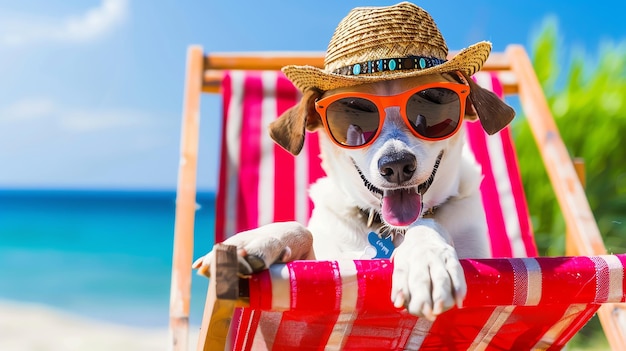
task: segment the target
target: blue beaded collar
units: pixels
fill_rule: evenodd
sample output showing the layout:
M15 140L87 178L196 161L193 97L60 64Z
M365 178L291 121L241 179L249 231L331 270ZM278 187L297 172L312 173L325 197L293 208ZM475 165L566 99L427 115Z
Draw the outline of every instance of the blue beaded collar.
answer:
M357 63L339 68L332 72L336 74L356 76L362 74L390 71L405 70L417 69L421 70L433 67L444 63L448 60L430 57L414 56L407 56L409 57L373 60L361 63Z

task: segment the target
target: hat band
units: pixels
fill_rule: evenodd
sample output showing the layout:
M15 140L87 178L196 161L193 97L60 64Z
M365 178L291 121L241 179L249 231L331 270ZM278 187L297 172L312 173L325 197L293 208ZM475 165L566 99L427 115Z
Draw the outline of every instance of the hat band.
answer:
M407 56L409 57L397 58L392 58L373 60L341 67L332 72L336 74L358 76L356 75L389 71L408 70L417 69L421 70L433 67L444 63L448 60L431 57L415 56Z

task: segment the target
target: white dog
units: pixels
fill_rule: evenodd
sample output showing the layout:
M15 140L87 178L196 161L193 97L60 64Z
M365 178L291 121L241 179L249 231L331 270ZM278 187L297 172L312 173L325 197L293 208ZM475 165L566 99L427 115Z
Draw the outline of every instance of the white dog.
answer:
M490 134L502 129L513 117L513 111L494 95L477 86L468 77L481 67L490 50L490 44L483 42L466 49L446 62L447 49L428 13L413 4L402 3L391 7L355 9L341 22L328 48L325 70L310 67L288 66L282 70L303 93L301 103L286 112L269 127L275 141L293 154L298 154L305 138L305 129L320 131L322 165L327 175L312 186L310 192L315 207L307 228L297 223L276 223L235 235L224 242L238 247L241 258L241 273L246 274L266 268L273 263L301 259L357 259L392 256L394 267L390 297L396 307L405 306L410 313L431 319L464 300L466 285L459 257L488 257L490 252L479 188L482 175L471 153L465 146L462 119L479 119ZM350 43L370 32L371 39L380 46L389 23L381 19L378 32L371 29L373 20L399 15L407 23L416 22L415 33L394 33L384 40L393 42L397 51L381 57L378 49L369 57L363 57L364 44L350 47ZM207 274L211 258L211 253L193 263L201 274ZM427 42L401 49L428 32ZM354 22L355 17L369 26L367 32Z

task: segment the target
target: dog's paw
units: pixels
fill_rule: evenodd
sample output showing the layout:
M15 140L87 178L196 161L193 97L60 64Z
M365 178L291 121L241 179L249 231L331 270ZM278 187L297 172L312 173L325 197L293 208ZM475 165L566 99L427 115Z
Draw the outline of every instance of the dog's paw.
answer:
M302 259L314 259L312 234L303 226L296 222L281 222L270 224L234 235L223 242L224 244L236 246L238 255L239 267L239 275L249 275L264 269L277 262L287 262ZM210 266L214 254L212 250L206 255L196 260L192 266L201 275L209 276Z
M394 269L392 279L391 299L395 307L400 308L404 306L411 314L433 320L442 313L456 305L461 306L467 291L465 277L454 247L448 243L434 227L426 225L421 225L409 229L405 235L404 241L394 252L392 259L394 263Z

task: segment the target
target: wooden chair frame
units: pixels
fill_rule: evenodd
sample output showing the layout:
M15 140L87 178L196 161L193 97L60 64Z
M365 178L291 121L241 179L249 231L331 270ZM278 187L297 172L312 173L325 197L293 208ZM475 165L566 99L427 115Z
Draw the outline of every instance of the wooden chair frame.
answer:
M177 190L170 306L170 348L174 350L188 350L189 313L193 252L194 220L196 202L196 182L200 111L200 98L202 93L219 93L221 79L225 70L279 70L282 66L291 64L323 67L323 53L235 53L205 54L200 46L192 46L188 48L183 110L180 158ZM503 53L492 53L482 70L497 71L504 85L504 94L518 94L522 108L529 122L566 223L568 255L606 255L606 249L586 197L583 186L553 119L549 107L525 49L519 45L509 45ZM626 332L619 324L619 320L626 320L626 311L621 304L608 303L601 306L598 314L612 350L626 350ZM198 350L207 349L207 328L208 322L205 317L200 334ZM208 289L216 289L212 283Z

